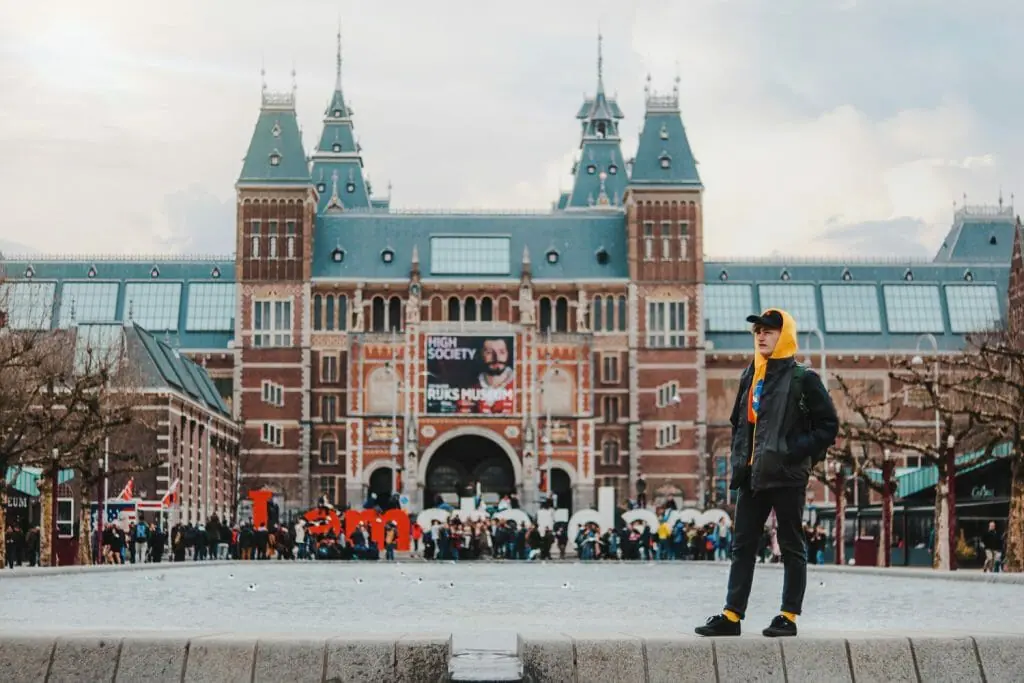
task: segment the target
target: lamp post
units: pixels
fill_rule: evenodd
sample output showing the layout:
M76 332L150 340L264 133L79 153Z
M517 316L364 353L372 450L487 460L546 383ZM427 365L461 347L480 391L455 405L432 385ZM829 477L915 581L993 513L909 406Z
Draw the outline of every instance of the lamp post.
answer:
M393 380L393 394L391 419L392 435L390 448L391 466L391 494L395 495L397 484L398 451L400 443L399 432L397 424L398 403L401 384L397 371L397 334L392 331L391 361L387 365Z
M949 435L947 439L946 459L947 485L947 494L949 549L949 568L951 572L957 570L956 546L957 521L956 504L956 475L955 452L956 441L954 435Z
M819 342L820 352L820 374L822 382L826 388L828 386L826 374L827 369L826 358L826 346L824 336L820 329L816 327L807 331L808 338L815 336Z
M551 478L553 458L551 396L548 390L548 378L554 373L558 372L557 365L557 360L553 363L549 363L549 367L542 381L541 393L544 400L545 416L545 435L543 438L545 446L545 490L549 503L551 502L552 487ZM550 361L550 352L547 359Z
M836 499L835 503L834 546L835 561L837 565L845 565L845 510L846 506L845 485L845 475L841 462L829 458L826 465L826 477L833 489Z
M97 481L97 490L96 488L97 501L96 522L95 526L96 534L96 552L94 556L94 563L98 564L102 563L102 537L104 525L103 511L104 509L102 497L103 493L103 486L102 479L105 478L105 458L99 458L97 462L100 475L100 481Z

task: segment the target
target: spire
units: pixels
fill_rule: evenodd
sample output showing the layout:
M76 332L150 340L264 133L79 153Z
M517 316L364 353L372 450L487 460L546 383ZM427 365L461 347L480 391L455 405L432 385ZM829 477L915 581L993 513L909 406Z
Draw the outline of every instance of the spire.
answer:
M312 178L319 196L318 210L322 213L330 209L369 209L371 205L369 186L363 174L363 162L360 149L355 137L351 111L346 102L342 87L342 39L340 17L336 38L336 53L335 57L336 75L334 88L324 113L323 127L318 144L312 156ZM341 185L336 187L336 177L341 179Z
M615 99L607 96L603 76L603 35L599 30L597 45L597 90L594 97L586 99L577 114L577 119L581 121L582 133L580 145L581 155L573 170L575 178L572 191L564 202L560 198L558 205L567 209L593 208L608 209L621 208L621 198L625 196L627 176L620 146L619 121L624 117Z
M342 74L342 49L341 26L340 17L339 17L337 34L336 57L336 72L335 91L340 92L342 88L341 82Z

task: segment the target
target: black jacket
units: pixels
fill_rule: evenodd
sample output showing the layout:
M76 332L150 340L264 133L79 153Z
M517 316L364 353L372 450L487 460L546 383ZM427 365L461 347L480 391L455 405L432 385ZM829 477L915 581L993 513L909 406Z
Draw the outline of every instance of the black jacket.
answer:
M796 361L793 357L781 359L770 359L767 366L756 428L748 421L747 406L753 371L753 363L743 373L731 418L732 432L731 462L732 476L731 489L748 487L753 491L783 487L806 487L809 477L813 459L818 460L834 442L838 432L838 417L833 403L818 374L806 368L802 380L803 408L799 396L790 395Z

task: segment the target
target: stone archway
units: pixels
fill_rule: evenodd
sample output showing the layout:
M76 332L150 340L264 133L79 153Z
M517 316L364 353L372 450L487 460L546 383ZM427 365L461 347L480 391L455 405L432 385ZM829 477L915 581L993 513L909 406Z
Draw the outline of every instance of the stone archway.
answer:
M470 494L478 481L483 493L495 493L499 495L518 493L522 483L522 466L514 449L509 443L494 432L485 428L466 426L446 433L432 443L424 452L419 462L417 482L424 508L434 507L435 495L454 494L460 496Z

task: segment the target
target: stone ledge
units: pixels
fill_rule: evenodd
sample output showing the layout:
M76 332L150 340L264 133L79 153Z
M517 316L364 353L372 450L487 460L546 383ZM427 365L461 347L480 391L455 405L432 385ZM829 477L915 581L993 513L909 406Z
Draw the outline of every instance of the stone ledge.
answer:
M906 579L926 579L989 583L999 583L1024 585L1024 573L987 573L973 569L953 571L942 571L925 568L911 567L886 567L846 565L809 565L808 570L809 577L815 574L842 573L867 575ZM782 564L759 563L756 569L767 568L779 570L784 569ZM721 565L724 563L709 563L698 563L696 564Z
M209 566L219 566L239 564L238 561L228 560L197 561L190 561L174 563L170 562L115 565L111 564L95 565L72 565L53 567L17 567L13 569L0 569L0 579L23 578L33 578L102 573L110 573L140 571L161 571L171 569L198 568Z
M754 634L738 638L705 639L677 634L575 633L544 632L518 635L517 653L522 669L522 680L538 683L587 680L673 682L720 680L733 682L762 681L831 683L873 681L924 683L935 681L1014 683L1024 669L1024 635L906 634L812 634L793 639L766 639ZM293 682L328 683L343 681L438 683L447 680L453 651L451 635L397 633L384 636L325 634L305 637L294 634L156 633L69 632L0 633L0 680L9 683L81 680L255 683L280 679L282 671Z
M449 635L401 634L382 636L327 634L307 637L283 634L198 634L152 633L129 635L103 632L31 633L0 632L0 682L25 683L106 680L121 683L137 682L250 683L282 680L282 674L295 683L358 682L434 683L447 680L452 641Z

